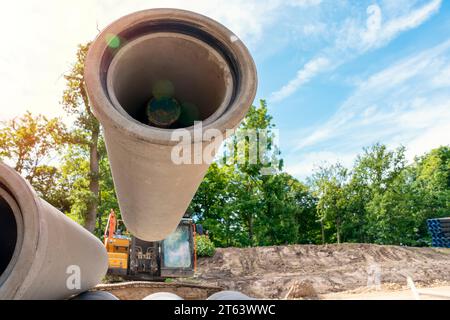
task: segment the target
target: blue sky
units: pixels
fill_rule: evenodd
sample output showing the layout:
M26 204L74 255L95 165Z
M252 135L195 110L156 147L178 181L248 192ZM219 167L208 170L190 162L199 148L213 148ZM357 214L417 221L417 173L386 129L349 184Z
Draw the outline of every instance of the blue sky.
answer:
M339 161L349 167L363 147L379 141L393 147L403 145L407 147L408 160L437 146L450 143L450 0L381 0L361 1L327 0L168 1L136 0L123 1L115 0L47 0L39 1L5 2L0 5L0 26L6 30L15 25L15 31L2 35L3 43L7 43L0 53L0 82L3 105L0 110L0 119L7 119L29 110L51 116L63 116L59 101L64 84L61 75L69 69L77 44L92 39L100 28L122 15L138 10L155 7L171 7L187 9L207 15L221 22L235 32L248 46L255 59L259 76L257 99L266 99L280 135L280 143L287 171L303 180L317 165ZM20 12L21 22L16 22Z
M308 176L316 165L339 161L351 167L357 153L361 152L363 147L378 142L386 143L391 147L406 145L408 160L437 146L450 143L450 1L322 1L308 7L291 8L275 29L269 31L264 43L254 51L261 78L258 97L268 99L270 110L280 131L280 143L286 162L286 170L300 178ZM267 42L275 44L276 48L266 48Z

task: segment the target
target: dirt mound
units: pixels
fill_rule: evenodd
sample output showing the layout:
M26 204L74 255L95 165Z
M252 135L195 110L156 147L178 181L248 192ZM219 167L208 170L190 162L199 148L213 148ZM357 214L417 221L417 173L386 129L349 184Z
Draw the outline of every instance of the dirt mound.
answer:
M450 281L450 249L400 247L396 246L384 246L365 244L342 244L340 245L303 245L243 248L218 249L214 257L199 259L197 279L202 283L218 286L231 290L236 290L258 298L283 298L287 296L292 297L309 297L313 298L318 294L343 291L383 283L405 283L406 276L411 276L418 284L427 284L436 281Z

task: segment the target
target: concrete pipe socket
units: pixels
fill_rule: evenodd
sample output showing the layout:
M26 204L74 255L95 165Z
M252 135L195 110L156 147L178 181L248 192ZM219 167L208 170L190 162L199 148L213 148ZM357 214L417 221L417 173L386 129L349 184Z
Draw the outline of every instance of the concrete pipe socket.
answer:
M31 186L18 174L6 165L0 162L0 299L65 299L91 288L98 284L106 273L107 267L107 253L101 242L94 236L46 202L37 197Z
M85 64L85 79L88 93L95 115L103 126L113 176L122 216L129 231L139 238L149 241L160 241L174 231L193 197L209 166L210 161L204 161L203 153L206 149L211 156L216 152L225 134L236 128L246 114L255 97L257 81L255 65L245 45L230 31L218 23L204 16L187 11L170 9L157 9L138 12L119 19L106 28L91 45ZM191 161L174 161L173 150L181 146ZM181 128L191 138L180 141L178 134ZM197 128L196 121L201 121L202 130L198 136ZM214 132L217 138L211 138L206 132ZM202 153L198 162L198 150Z

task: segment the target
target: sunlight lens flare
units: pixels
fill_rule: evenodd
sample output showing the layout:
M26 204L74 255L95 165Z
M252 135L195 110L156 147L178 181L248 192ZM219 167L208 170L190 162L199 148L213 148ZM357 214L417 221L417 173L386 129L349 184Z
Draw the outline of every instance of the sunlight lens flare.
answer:
M173 83L169 80L157 80L152 88L152 99L148 103L146 107L146 114L149 124L161 128L167 128L174 124L177 121L181 114L181 105L174 97L175 89Z
M117 35L113 34L107 34L105 39L108 46L109 47L113 49L115 49L119 48L121 44L121 40L120 39Z
M167 97L163 97L159 98L154 97L150 101L147 106L147 117L149 124L158 127L162 128L166 128L170 126L176 122L180 116L181 112L181 106L175 98Z

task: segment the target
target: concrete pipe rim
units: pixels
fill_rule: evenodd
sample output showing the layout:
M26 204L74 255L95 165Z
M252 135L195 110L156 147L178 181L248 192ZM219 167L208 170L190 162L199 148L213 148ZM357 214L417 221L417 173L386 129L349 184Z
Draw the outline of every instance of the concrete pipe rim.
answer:
M179 142L171 140L173 129L162 129L144 124L126 114L115 105L108 92L108 75L113 58L126 45L115 48L111 48L107 40L113 35L125 43L129 43L141 37L157 33L175 33L194 38L212 47L226 61L233 78L233 90L227 107L220 115L220 106L211 118L203 119L203 130L216 129L225 134L228 129L234 130L241 122L251 105L256 94L257 81L256 68L250 53L241 40L223 25L207 17L190 11L175 9L151 9L133 13L118 19L102 31L91 45L86 58L85 71L85 82L94 113L104 127L112 127L117 129L125 135L135 137L140 140L163 145L174 145ZM183 128L193 134L193 126Z
M30 272L32 268L38 248L38 242L40 235L39 204L35 195L27 181L11 168L0 161L0 198L5 201L9 207L13 212L16 223L16 241L13 255L7 266L0 275L0 299L11 299L20 298L23 290L26 286L30 277L34 276Z

